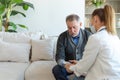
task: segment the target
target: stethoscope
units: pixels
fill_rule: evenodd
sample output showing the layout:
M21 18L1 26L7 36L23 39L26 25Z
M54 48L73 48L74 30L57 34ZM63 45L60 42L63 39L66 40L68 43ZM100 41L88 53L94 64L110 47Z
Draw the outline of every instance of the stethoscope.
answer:
M107 28L103 28L98 31L99 32L105 30Z

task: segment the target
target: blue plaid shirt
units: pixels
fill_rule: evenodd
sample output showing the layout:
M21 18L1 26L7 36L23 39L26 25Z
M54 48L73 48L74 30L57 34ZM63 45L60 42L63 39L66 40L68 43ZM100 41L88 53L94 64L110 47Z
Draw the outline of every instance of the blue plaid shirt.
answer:
M77 45L79 40L80 32L77 36L73 37L72 38L73 42Z

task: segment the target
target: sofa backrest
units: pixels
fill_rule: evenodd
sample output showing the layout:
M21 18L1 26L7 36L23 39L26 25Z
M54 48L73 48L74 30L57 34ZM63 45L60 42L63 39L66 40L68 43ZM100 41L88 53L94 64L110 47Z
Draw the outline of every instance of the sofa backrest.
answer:
M29 62L29 56L30 58L31 56L30 61L48 60L54 60L54 56L56 52L56 47L57 37L49 37L40 33L36 32L38 33L14 33L4 32L0 32L0 61L5 61L20 62Z

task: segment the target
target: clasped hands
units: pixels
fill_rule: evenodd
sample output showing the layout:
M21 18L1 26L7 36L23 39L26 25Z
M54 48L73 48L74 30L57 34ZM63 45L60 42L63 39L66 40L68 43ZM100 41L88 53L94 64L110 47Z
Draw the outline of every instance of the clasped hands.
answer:
M69 69L70 67L71 66L72 66L78 63L77 62L76 60L69 60L69 63L66 63L64 66L66 69L68 73L72 73L73 72Z

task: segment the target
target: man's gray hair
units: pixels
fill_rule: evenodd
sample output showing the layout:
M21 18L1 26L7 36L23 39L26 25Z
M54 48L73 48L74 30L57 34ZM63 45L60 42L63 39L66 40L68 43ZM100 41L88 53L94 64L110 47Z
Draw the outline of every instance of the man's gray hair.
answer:
M75 14L70 14L72 15L68 15L66 18L66 22L69 21L75 21L73 20L79 21L80 17L79 16Z

